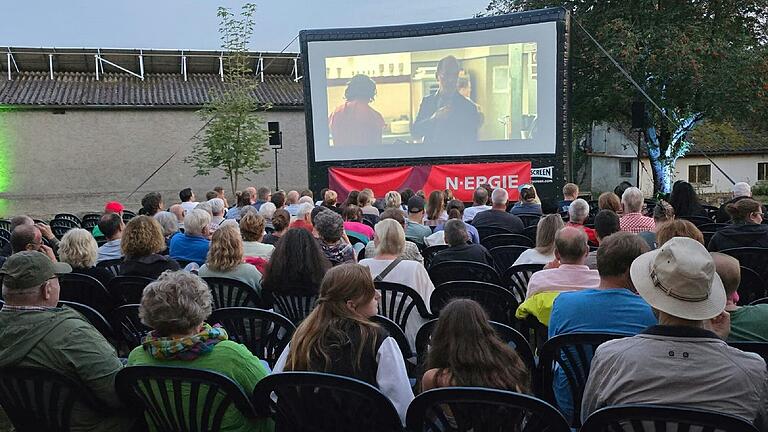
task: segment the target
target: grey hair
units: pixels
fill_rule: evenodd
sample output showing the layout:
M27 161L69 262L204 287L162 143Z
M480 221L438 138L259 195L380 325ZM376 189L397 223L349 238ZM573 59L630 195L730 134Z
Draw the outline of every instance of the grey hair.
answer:
M444 224L444 241L450 246L458 246L466 243L468 239L468 235L465 223L460 219L451 219Z
M344 230L343 219L340 215L332 211L321 211L316 216L314 222L314 226L321 238L325 241L331 243L337 242L341 237Z
M504 189L500 188L497 188L492 191L491 197L493 205L505 205L508 201L509 196L508 192Z
M192 331L208 317L212 310L212 295L208 286L201 278L192 273L184 271L165 271L158 279L146 286L143 292L139 310L139 315L141 322L157 331L161 337L175 334L185 334Z
M313 198L308 196L302 196L298 201L299 204L306 203L311 204L313 205L314 203Z
M67 231L61 239L59 246L59 254L61 261L71 265L74 268L91 268L96 262L98 254L98 245L92 234L84 229L76 228Z
M405 234L402 225L393 219L384 219L377 223L374 228L376 236L376 255L388 254L395 255L401 255L405 248Z
M178 232L178 219L174 214L167 211L162 211L155 214L154 217L160 224L162 228L164 237L167 237Z
M274 203L270 202L266 202L261 205L258 211L258 214L262 216L264 218L268 220L272 220L275 210L276 212L276 207Z
M400 208L402 203L402 199L400 193L396 191L388 191L385 196L385 207L390 208Z
M220 215L224 213L224 209L225 207L223 199L219 198L214 198L208 201L209 206L210 204L212 214L215 215Z
M628 187L623 193L621 199L623 205L624 205L626 213L636 213L641 211L644 199L643 194L639 188L635 187Z
M732 189L733 195L735 197L740 197L742 196L751 197L752 193L751 188L749 184L745 182L739 182L735 183Z
M297 213L297 217L298 219L302 219L312 212L314 205L309 203L301 203L299 206Z
M206 201L207 202L201 202L196 205L194 209L198 209L203 210L212 215L212 207L210 203Z
M202 235L204 228L210 224L212 219L210 214L204 210L195 208L184 217L184 223L185 233L189 235Z
M588 203L583 199L580 198L573 201L570 205L568 210L569 216L569 220L576 223L582 223L586 220L589 215L590 208Z

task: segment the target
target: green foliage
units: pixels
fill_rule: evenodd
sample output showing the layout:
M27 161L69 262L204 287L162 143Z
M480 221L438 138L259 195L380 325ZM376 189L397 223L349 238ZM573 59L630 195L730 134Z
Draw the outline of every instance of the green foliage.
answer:
M196 167L196 175L207 175L214 169L223 171L232 191L237 190L240 176L247 178L248 173L259 173L270 166L269 162L263 159L269 136L262 117L258 114L258 110L269 107L260 107L254 95L256 82L251 75L250 61L248 57L248 45L254 29L255 4L247 3L242 7L239 18L230 9L219 7L217 15L220 19L220 29L222 47L225 52L224 66L225 78L221 89L212 90L213 98L199 112L200 117L206 124L203 133L198 137L191 154L184 161Z

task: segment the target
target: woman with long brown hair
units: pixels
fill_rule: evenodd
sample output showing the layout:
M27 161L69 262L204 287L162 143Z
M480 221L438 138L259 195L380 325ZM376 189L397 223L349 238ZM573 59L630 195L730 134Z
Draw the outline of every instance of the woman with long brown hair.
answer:
M322 281L316 306L294 333L291 341L279 358L274 369L275 373L286 371L311 371L329 373L355 378L375 386L388 397L403 418L413 397L402 354L393 338L383 329L370 321L370 317L377 314L379 296L368 269L358 264L342 264L328 271Z
M478 303L469 299L457 299L452 301L441 311L439 320L432 334L431 344L426 363L426 371L422 379L422 389L426 391L434 388L454 386L483 387L526 393L530 390L530 373L517 353L499 338L489 323L488 315Z
M438 189L430 193L427 203L424 218L424 225L432 227L435 227L444 223L448 220L448 215L445 209L445 204L444 193Z

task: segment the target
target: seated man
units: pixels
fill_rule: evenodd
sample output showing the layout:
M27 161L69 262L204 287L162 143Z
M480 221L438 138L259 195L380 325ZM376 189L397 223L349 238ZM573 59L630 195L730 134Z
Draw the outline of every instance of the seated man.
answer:
M314 208L313 204L307 203L299 203L298 206L298 210L296 214L296 219L290 223L290 228L297 228L304 229L312 233L314 229L311 220L312 212Z
M595 245L599 245L599 240L598 240L594 229L587 227L584 225L589 216L590 208L588 203L584 200L579 198L573 201L569 207L568 214L569 212L569 220L565 227L573 227L583 231L587 234L589 242Z
M524 224L520 218L507 212L506 208L508 200L508 192L504 189L498 188L493 190L491 195L492 201L492 209L480 212L473 218L472 225L482 231L482 228L491 228L504 230L512 233L521 234L524 228Z
M585 264L589 249L587 245L587 235L577 228L565 227L558 231L555 237L555 260L542 270L534 273L530 278L527 289L526 298L530 298L538 293L550 291L573 291L597 287L601 283L598 271L589 269Z
M725 310L730 314L730 331L727 342L768 342L768 304L737 306L738 296L737 290L741 280L739 260L728 255L712 251L711 255L715 263L716 271L723 283L727 298Z
M201 209L194 209L185 216L184 221L185 231L177 233L170 239L169 252L170 257L178 261L190 261L202 265L205 263L210 245L210 229L209 225L211 220L210 214Z
M595 217L595 232L598 240L602 248L602 242L609 236L620 231L620 219L616 213L610 210L601 210ZM595 270L598 269L597 264L597 251L590 251L585 264L591 269Z
M432 234L431 228L423 224L425 209L425 201L422 197L415 195L408 200L408 218L406 222L405 232L406 238L415 243L420 244L423 246L426 245L424 238Z
M570 204L577 199L579 194L579 189L577 185L573 183L567 183L562 189L564 200L560 201L558 205L560 212L564 212L569 211Z
M37 227L42 237L47 241L54 253L58 251L59 240L53 235L51 228L47 224L41 223L35 223L33 219L25 215L20 215L12 218L11 217L9 230L12 234L16 228L21 225L28 225ZM0 257L7 257L14 253L11 243L8 243L0 249Z
M471 222L475 217L478 213L491 209L491 206L487 205L489 192L483 187L479 187L474 190L473 196L473 202L471 207L466 208L463 214L463 218L464 222Z
M621 230L632 233L651 232L655 230L655 222L653 218L642 215L641 211L643 206L644 198L642 192L637 187L631 187L625 190L621 198L623 211L621 219Z
M297 217L299 209L299 200L300 196L298 191L292 190L286 194L285 199L285 203L286 207L285 208L289 213L293 217Z
M606 238L597 251L597 265L601 281L598 288L562 293L555 299L549 323L548 334L549 338L568 333L615 333L634 335L657 323L656 319L650 307L643 298L635 294L635 290L630 277L630 266L636 258L649 250L647 244L635 234L627 233L617 233ZM559 409L568 420L579 413L573 413L573 403L566 376L559 367L555 372L553 388Z
M104 211L102 215L109 213L117 213L122 219L124 207L120 202L114 201L110 201L105 204ZM93 227L92 232L93 236L97 238L100 237L105 236L101 231L97 223L97 225Z
M493 266L493 260L490 254L485 247L479 244L468 244L469 238L466 228L465 223L459 219L449 219L444 226L444 240L449 247L436 253L432 260L432 266L442 262L451 261L471 261Z
M766 403L768 399L768 374L765 361L757 354L744 352L729 346L722 340L728 333L728 314L725 310L726 294L720 278L715 272L713 260L703 245L693 239L676 237L656 249L637 258L631 266L630 274L633 285L654 310L660 323L635 336L606 342L596 349L584 394L581 415L582 421L599 408L621 404L654 404L711 410L741 417L755 424L758 430L768 430Z
M199 203L195 199L195 195L191 188L185 188L179 192L179 196L181 203L180 204L186 213L188 213L194 209Z
M56 257L52 248L47 246L43 243L41 230L35 225L30 225L24 224L16 227L11 234L10 243L13 255L14 254L25 251L37 251L43 253L50 258L53 262L57 261Z
M122 406L115 390L115 375L123 367L114 349L95 328L77 312L67 307L57 307L60 289L57 275L71 272L71 267L64 263L54 263L42 253L35 251L24 251L12 255L0 270L3 280L2 292L6 303L0 311L0 368L11 367L29 367L46 369L58 373L82 384L99 400L115 412L111 414L99 412L80 402L74 405L71 412L71 429L75 431L95 431L116 432L130 430L134 419L116 414Z
M121 243L122 234L125 226L121 216L116 213L107 213L103 215L98 223L98 227L108 241L98 248L98 252L97 263L103 261L122 258Z

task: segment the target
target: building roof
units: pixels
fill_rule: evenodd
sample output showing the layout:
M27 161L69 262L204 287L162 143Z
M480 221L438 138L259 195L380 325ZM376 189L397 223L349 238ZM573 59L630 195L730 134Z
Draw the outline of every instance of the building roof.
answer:
M702 152L709 155L768 154L768 130L762 130L748 125L740 124L706 122L691 133L690 139L693 145L687 155L694 156L700 156Z

